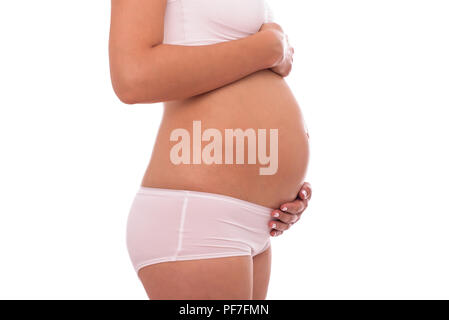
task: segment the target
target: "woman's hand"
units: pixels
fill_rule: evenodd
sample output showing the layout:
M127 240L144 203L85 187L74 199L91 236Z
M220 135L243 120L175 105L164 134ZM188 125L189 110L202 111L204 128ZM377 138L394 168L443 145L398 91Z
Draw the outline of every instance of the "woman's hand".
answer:
M299 220L302 214L306 209L311 198L312 192L311 185L306 181L302 186L298 193L297 197L294 201L287 203L282 204L279 209L274 210L272 213L272 217L276 218L278 220L270 221L270 226L272 229L269 234L274 237L277 236L282 235L284 231L288 229Z
M267 23L263 24L259 31L262 32L271 32L274 37L274 43L273 47L276 51L277 60L274 63L270 69L281 76L285 77L289 75L292 69L294 50L290 45L288 40L288 36L284 33L283 29L276 23Z

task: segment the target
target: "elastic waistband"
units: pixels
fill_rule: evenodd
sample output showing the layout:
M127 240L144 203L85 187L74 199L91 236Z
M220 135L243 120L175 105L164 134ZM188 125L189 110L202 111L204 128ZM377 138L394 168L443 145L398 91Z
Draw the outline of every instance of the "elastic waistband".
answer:
M212 199L219 201L223 201L232 203L239 206L244 207L253 211L258 212L262 214L266 214L270 215L273 209L260 205L240 199L224 195L217 194L204 192L192 191L188 190L170 189L156 188L144 187L140 187L137 194L148 195L170 195L183 196L203 198Z

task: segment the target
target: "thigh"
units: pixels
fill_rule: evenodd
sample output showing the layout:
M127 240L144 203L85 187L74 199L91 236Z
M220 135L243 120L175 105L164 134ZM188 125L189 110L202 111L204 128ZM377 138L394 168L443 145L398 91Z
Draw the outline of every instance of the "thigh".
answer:
M253 292L252 299L257 300L262 300L266 299L270 277L271 269L271 245L267 250L253 257Z
M253 275L253 262L251 256L235 256L237 257L215 258L196 260L190 260L159 263L145 267L139 270L139 277L150 299L159 300L220 300L218 299L249 300L252 298Z

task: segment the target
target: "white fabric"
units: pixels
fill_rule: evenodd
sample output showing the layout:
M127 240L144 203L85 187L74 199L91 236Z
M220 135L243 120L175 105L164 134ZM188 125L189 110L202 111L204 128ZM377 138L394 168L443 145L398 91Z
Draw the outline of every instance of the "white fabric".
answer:
M168 0L167 5L165 19L164 43L168 44L183 45L206 45L243 38L255 33L259 30L262 24L273 21L273 16L271 10L265 0Z
M270 229L269 222L275 220L271 215L272 209L242 200L223 195L201 192L182 190L150 188L141 187L135 198L128 217L127 226L127 246L130 257L136 272L143 267L162 262L203 259L237 256L255 256L265 251L270 245Z

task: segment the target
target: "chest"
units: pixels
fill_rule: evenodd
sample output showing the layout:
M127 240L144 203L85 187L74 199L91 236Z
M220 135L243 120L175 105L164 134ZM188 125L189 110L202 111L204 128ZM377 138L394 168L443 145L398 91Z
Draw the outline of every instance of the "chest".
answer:
M266 19L267 11L265 0L172 0L167 3L165 22L166 42L190 45L208 44L241 38L256 33L260 28Z

